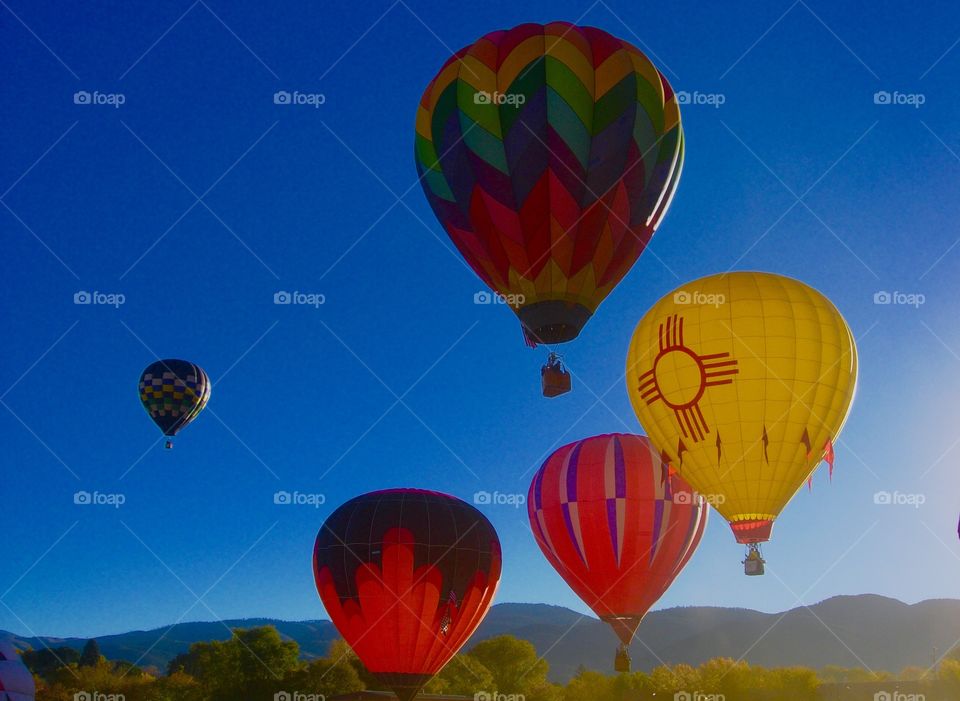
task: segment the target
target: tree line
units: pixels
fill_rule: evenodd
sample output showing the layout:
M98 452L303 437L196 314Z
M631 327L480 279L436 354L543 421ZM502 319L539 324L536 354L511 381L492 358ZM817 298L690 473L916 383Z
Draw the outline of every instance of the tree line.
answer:
M113 701L203 701L271 700L284 691L292 698L318 700L353 691L382 688L343 640L334 641L325 657L303 661L297 642L283 639L273 626L233 630L229 640L196 643L169 663L166 670L139 667L129 661L109 661L100 652L95 640L89 641L82 652L67 647L26 651L22 658L37 679L37 701L73 701L77 698L95 698ZM768 669L725 658L716 658L696 667L684 664L659 666L648 673L639 672L611 675L581 668L565 686L548 681L549 664L538 656L532 643L506 634L480 642L465 653L458 654L423 690L427 693L461 695L471 698L503 698L526 701L640 701L677 698L707 699L819 701L821 684L925 679L937 682L960 699L960 654L943 660L935 672L912 667L897 674L831 667L818 671L801 667Z

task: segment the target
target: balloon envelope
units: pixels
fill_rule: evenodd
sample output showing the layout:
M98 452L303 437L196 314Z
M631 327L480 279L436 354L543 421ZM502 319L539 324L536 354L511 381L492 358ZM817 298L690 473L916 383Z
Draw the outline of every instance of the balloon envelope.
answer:
M417 114L415 159L425 194L440 223L476 274L518 314L529 343L560 343L574 339L593 312L639 257L670 204L682 168L684 145L678 103L666 79L639 49L601 30L557 21L546 25L528 24L488 34L451 57L424 91Z
M335 626L368 669L394 690L402 701L409 701L460 649L483 619L492 601L501 574L501 551L497 535L489 521L475 508L452 496L416 489L393 489L361 495L341 505L324 523L317 536L314 553L314 571L317 590Z
M854 337L840 313L826 297L800 281L777 275L758 272L736 272L706 277L687 284L663 297L645 314L634 331L627 358L626 386L637 417L657 448L696 490L705 495L731 524L739 543L768 541L775 518L824 458L832 462L833 444L845 421L856 389L857 355Z
M205 406L210 397L211 385L206 373L197 365L188 361L173 359L155 361L143 371L138 387L141 401L149 415L166 436L174 436L184 427L193 421Z
M35 684L33 676L23 663L20 656L12 645L6 642L0 642L0 698L4 701L34 701L35 695Z
M677 474L671 474L645 436L614 434L588 438L560 448L548 458L533 479L528 496L528 513L535 539L548 560L576 594L603 620L610 624L624 645L628 645L647 610L661 597L691 557L702 537L707 519L707 507Z

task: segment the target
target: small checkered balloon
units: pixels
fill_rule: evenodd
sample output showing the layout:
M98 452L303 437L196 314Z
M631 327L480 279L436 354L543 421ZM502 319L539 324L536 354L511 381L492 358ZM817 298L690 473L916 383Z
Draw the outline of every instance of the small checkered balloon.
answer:
M211 385L208 377L204 370L195 364L184 360L168 359L155 361L143 371L139 384L139 395L145 409L165 436L172 437L195 419L205 406L210 397Z

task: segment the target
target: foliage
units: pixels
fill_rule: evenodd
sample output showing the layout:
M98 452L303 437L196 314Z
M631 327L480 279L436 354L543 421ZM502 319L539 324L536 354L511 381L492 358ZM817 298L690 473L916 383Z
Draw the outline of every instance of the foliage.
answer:
M97 660L92 664L83 664L77 651L28 651L23 658L37 676L37 701L74 701L76 693L122 694L125 701L235 701L239 699L272 698L281 691L327 698L367 688L383 688L343 640L334 641L325 657L307 662L299 659L298 644L283 639L273 627L234 630L230 640L196 643L169 664L166 677L150 673L127 662L104 660L96 650ZM640 672L612 675L581 668L565 687L547 680L548 666L531 643L507 635L479 642L471 651L459 654L427 685L425 692L474 697L480 693L524 696L526 701L653 701L685 692L692 697L714 694L739 701L765 701L785 699L792 701L818 701L820 683L857 683L893 679L893 675L831 666L819 672L801 667L769 669L726 658L717 658L695 667L683 664L659 666L648 673ZM960 660L948 658L924 679L938 678L942 691L960 699ZM900 677L909 680L922 677L924 670L907 668Z
M92 667L97 665L101 660L101 655L98 643L95 639L89 639L85 645L81 654L79 662L79 666L84 667Z

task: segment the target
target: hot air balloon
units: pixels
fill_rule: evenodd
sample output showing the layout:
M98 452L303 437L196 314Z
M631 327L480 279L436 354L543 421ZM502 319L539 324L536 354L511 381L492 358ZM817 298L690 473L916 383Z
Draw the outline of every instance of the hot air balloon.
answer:
M358 496L336 509L319 530L314 551L314 573L318 593L335 626L367 668L395 692L400 701L411 701L430 678L439 672L474 632L491 605L501 574L501 552L498 537L489 521L473 507L450 495L415 489L391 489Z
M143 371L139 384L139 395L144 407L153 420L168 438L165 447L169 449L173 447L172 437L193 421L206 405L210 396L211 384L205 371L197 365L186 360L169 359L155 361Z
M417 112L415 158L423 189L434 213L470 267L519 318L527 344L559 344L575 339L592 314L640 256L669 206L682 170L684 142L676 96L662 74L638 48L601 30L556 21L548 25L528 24L488 34L451 57L425 90ZM558 383L545 377L544 392Z
M583 439L558 449L545 462L534 477L528 494L528 513L533 534L544 555L574 592L604 621L610 625L621 641L615 664L617 671L629 671L630 658L627 649L646 612L665 592L692 556L703 534L707 519L707 506L678 475L672 472L645 436L614 434Z
M833 446L849 412L857 381L857 355L854 337L842 316L827 298L802 282L778 275L758 272L735 272L706 277L687 284L661 298L636 326L628 351L626 379L629 396L640 423L664 457L729 521L738 542L748 546L748 557L744 564L749 574L761 574L764 567L758 544L770 540L774 520L823 459L833 468Z
M34 701L35 695L35 682L31 673L23 663L15 648L9 642L0 642L0 700L5 701Z

